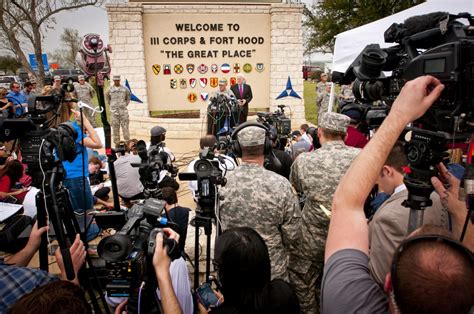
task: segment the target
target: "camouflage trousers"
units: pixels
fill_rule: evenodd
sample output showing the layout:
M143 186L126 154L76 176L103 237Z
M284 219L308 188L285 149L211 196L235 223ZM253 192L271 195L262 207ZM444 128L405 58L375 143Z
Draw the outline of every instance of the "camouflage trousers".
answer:
M319 302L320 298L320 281L324 267L323 261L318 262L291 256L290 258L289 275L291 285L292 285L299 300L301 309L301 313L310 314L315 314L319 313L320 306Z
M125 108L126 109L121 109L115 112L111 112L111 120L112 138L113 142L116 146L119 144L120 140L120 128L122 128L123 136L124 140L126 141L130 140L129 127L129 117L127 109Z
M321 121L320 119L321 119L323 113L328 112L328 104L326 104L322 103L320 107L319 105L318 112L318 126Z

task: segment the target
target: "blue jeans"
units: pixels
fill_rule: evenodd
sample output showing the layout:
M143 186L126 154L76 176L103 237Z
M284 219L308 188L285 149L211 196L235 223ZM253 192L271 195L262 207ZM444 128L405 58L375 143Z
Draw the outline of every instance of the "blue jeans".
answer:
M63 180L63 184L69 192L69 196L74 212L79 213L83 213L88 210L93 208L93 199L88 178L86 178L85 186L85 190L83 189L83 177L76 177L78 178L67 179ZM98 226L93 222L89 227L87 233L87 242L93 239L99 234L100 230ZM84 216L76 216L77 220L78 220L81 231L84 231ZM87 223L88 225L91 218L87 216ZM84 200L84 191L85 191L85 203Z

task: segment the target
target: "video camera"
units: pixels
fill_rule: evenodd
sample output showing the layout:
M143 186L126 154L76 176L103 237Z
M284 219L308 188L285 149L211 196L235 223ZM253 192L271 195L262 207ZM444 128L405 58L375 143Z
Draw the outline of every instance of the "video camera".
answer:
M102 239L99 243L98 250L99 256L106 261L107 277L108 282L106 288L108 295L118 297L130 296L134 294L134 290L146 275L147 269L147 257L151 260L155 249L155 237L158 232L162 232L161 228L168 227L173 227L177 226L161 216L165 204L164 201L153 199L147 199L144 204L136 204L130 209L126 215L127 221L116 234ZM179 247L175 240L169 239L165 235L164 245L167 246L168 254L172 260L180 257ZM108 225L102 222L100 227L116 227L115 223Z
M353 89L354 95L361 103L367 103L383 99L389 107L396 98L406 82L422 75L431 75L437 78L444 84L445 88L440 97L421 119L417 121L425 129L448 132L461 132L471 130L473 126L474 74L472 70L474 58L474 18L468 13L461 13L456 15L440 12L408 18L404 24L394 24L387 29L384 34L386 42L399 44L382 50L378 44L367 45L344 74L335 72L332 79L339 83L346 84L354 80ZM468 27L457 20L465 18L470 22ZM392 71L388 77L384 72Z
M60 115L61 106L65 103L75 101L65 97L66 92L71 92L75 89L72 84L64 84L60 92L47 96L34 96L29 99L28 106L28 111L21 118L8 118L0 117L0 141L19 140L22 156L22 162L28 165L28 173L33 179L33 185L40 188L43 180L43 175L38 173L42 168L42 172L46 172L52 169L54 165L61 161L73 161L76 156L76 139L78 135L73 126L68 122L59 124L56 128L51 128L55 121Z
M429 197L433 190L430 179L437 174L436 164L446 159L447 143L470 139L474 124L474 71L474 18L468 13L453 15L440 12L408 18L402 25L395 23L384 32L386 42L399 44L382 50L377 44L367 45L344 74L334 73L333 78L336 82L344 84L354 81L353 90L355 97L363 103L383 100L388 106L387 112L406 82L423 75L431 75L439 79L445 86L441 96L421 118L414 122L414 127L407 129L412 132L411 139L405 146L410 168L404 180L409 193L404 205L411 208L409 227L409 233L422 223L423 209L433 204ZM462 24L458 19L467 19L469 25ZM391 71L391 75L386 77L386 71Z
M217 160L212 148L205 148L200 151L199 158L194 165L194 173L179 173L179 180L188 181L197 180L198 184L198 191L197 196L200 213L205 216L211 217L215 217L215 204L217 200L216 193L216 186L225 186L227 181L219 167L220 160Z
M144 193L147 198L150 197L161 198L161 191L158 187L161 171L166 170L174 177L178 174L178 169L171 164L169 155L164 150L164 144L160 143L156 145L152 145L147 151L146 144L142 139L136 143L137 152L141 159L141 164L132 164L133 167L139 167L139 171L140 179L145 189Z
M286 116L284 110L285 105L278 105L278 109L273 112L257 112L257 122L261 123L270 129L272 136L272 140L277 140L278 144L277 149L283 149L286 145L287 140L290 136L291 130L291 119Z

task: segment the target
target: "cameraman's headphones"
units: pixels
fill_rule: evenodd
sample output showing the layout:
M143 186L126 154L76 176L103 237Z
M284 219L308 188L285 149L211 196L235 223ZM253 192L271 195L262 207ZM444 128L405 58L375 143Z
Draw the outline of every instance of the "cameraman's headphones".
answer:
M242 129L253 126L261 128L265 130L265 135L264 150L263 154L265 155L269 154L272 150L272 142L270 137L271 135L269 128L262 124L257 122L250 121L242 124L236 127L233 131L231 136L232 140L232 147L233 151L237 156L241 157L242 155L242 149L238 140L237 135Z

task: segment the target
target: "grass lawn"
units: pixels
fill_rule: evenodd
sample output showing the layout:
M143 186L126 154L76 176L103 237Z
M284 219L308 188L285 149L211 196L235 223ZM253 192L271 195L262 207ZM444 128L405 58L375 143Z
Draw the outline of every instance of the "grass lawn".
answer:
M307 121L311 123L316 125L317 123L317 119L318 113L316 107L316 83L315 83L308 81L304 81L304 91L305 113L305 117Z
M101 114L97 113L95 115L97 128L98 127L102 127L103 126L101 118ZM92 104L94 107L99 106L97 96L96 94L92 100ZM106 103L107 120L110 124L110 109L107 103L106 101ZM109 86L109 82L107 79L104 83L104 88L103 86L104 94L104 98L105 96L105 92ZM94 89L95 89L95 84L92 84L92 81L91 84Z

